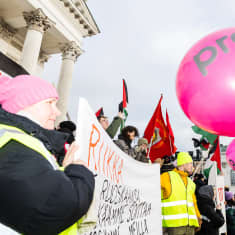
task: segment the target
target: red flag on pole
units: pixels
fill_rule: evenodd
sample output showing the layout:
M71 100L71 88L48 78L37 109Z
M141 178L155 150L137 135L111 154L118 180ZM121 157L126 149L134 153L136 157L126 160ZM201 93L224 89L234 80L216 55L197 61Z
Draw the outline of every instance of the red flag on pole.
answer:
M220 147L219 136L218 136L215 142L215 143L217 142L216 150L215 151L210 160L212 161L216 161L217 163L217 167L220 171L222 170L221 167L221 162Z
M123 112L124 116L124 117L121 124L121 129L123 129L125 125L126 120L128 115L127 106L128 101L129 103L128 99L128 95L127 86L125 81L123 78L123 99L121 103L119 105L119 111Z
M127 103L129 102L128 99L128 95L127 86L125 81L123 78L123 109L127 109Z
M161 105L162 99L162 95L153 115L146 128L144 134L144 138L146 138L150 144L150 150L149 155L150 159L152 162L157 158L161 158L165 156L166 155L171 156L171 148L169 144L168 130L162 115Z
M101 107L95 114L97 118L101 116L104 116L103 107Z
M175 145L174 144L174 136L173 132L169 119L168 113L166 110L166 120L168 132L169 143L171 148L171 155L173 155L176 151L177 149Z
M152 138L154 134L154 131L156 126L156 122L157 116L159 116L161 113L161 105L162 99L163 97L161 96L157 106L154 113L147 126L144 133L144 138L146 138L150 144Z

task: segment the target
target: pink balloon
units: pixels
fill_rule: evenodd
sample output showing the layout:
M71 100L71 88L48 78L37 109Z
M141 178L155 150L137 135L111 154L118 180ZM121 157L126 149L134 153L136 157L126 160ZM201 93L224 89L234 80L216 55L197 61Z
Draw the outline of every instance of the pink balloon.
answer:
M229 145L227 148L226 154L226 158L228 163L233 170L235 170L235 140L233 140Z
M215 134L232 137L235 136L235 28L229 28L208 35L195 44L188 52L183 59L180 65L177 76L176 85L176 89L178 100L184 112L192 122L201 128Z

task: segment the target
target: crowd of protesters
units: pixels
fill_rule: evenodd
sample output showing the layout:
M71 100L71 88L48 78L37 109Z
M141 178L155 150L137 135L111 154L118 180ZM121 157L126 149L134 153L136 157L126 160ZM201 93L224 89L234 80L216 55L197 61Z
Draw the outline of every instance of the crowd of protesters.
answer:
M173 162L175 160L173 156L165 156L162 158L157 158L154 163L159 163L161 168L161 186L162 208L162 218L163 234L174 235L196 235L211 234L215 235L219 234L219 228L225 223L225 219L221 211L222 206L217 204L215 187L208 185L203 174L195 174L194 181L189 177L193 175L193 161L191 157L188 153L180 152L177 157L177 161ZM148 141L144 138L139 138L137 146L132 147L132 143L135 138L139 136L138 129L133 126L126 126L121 131L114 143L124 152L136 160L146 163L150 162L148 155ZM233 207L234 200L234 196L227 201L228 197L227 195L234 195L230 192L226 192L226 215L228 221L227 224L227 234L230 235L234 234L235 222L234 217L235 215ZM108 124L107 117L102 116L97 118L112 139L116 135L122 121L115 127L116 132L110 135L108 131ZM104 119L106 120L106 126L103 125ZM122 118L121 114L119 117Z
M82 217L86 214L92 202L95 182L93 173L87 167L83 161L74 159L74 155L78 147L74 144L76 125L70 121L64 121L55 129L56 118L60 113L56 106L58 96L54 87L45 80L29 75L21 75L11 79L1 75L0 79L0 182L1 192L0 197L1 205L0 222L19 233L26 235L45 235L68 234L73 235L77 234L78 224L82 221ZM195 174L194 179L190 179L193 173L193 162L189 153L179 152L176 162L173 156L166 156L156 159L155 164L160 164L161 174L162 223L164 234L173 235L186 235L219 234L219 228L225 223L225 219L221 211L222 205L217 204L215 188L208 184L203 174ZM120 127L123 122L123 113L119 112L110 125L107 117L103 115L96 117L101 125L117 146L130 157L146 164L150 163L148 152L149 142L144 138L139 138L135 147L132 142L139 136L138 128L132 126ZM234 195L227 187L225 193L226 205L227 235L235 235L235 202Z
M216 190L215 186L208 185L208 181L203 174L199 173L200 174L195 174L193 179L194 183L193 188L193 202L197 217L198 221L198 226L194 226L192 222L193 221L184 223L183 220L179 221L175 224L170 221L170 225L168 224L163 224L163 228L164 234L174 235L183 234L188 235L192 234L201 235L212 234L219 235L219 230L224 224L226 218L227 235L235 235L235 200L234 193L230 191L228 187L225 187L225 192L224 196L225 200L226 217L222 213L222 205L218 203L216 195ZM162 201L163 217L164 219L164 210L165 198L169 198L166 194L169 189L172 190L174 195L174 186L177 185L175 193L179 203L180 194L188 193L187 190L187 185L192 180L188 177L192 176L192 161L189 155L185 157L183 161L184 163L181 168L182 160L182 155L187 153L179 153L175 164L174 159L168 160L171 158L167 156L163 158L166 159L166 167L164 167L165 164L162 165L161 178ZM172 180L171 176L173 172L177 172L182 180L174 181ZM185 189L181 188L177 184L181 181L185 182L184 183L186 187ZM167 182L171 182L169 187L167 186ZM187 183L185 183L186 181L183 177L187 177ZM175 197L174 199L170 201L171 203L175 201ZM176 206L174 209L174 213L176 213ZM188 197L185 201L189 202ZM182 211L178 214L181 214L183 210L181 207ZM191 208L188 205L187 209ZM170 195L169 191L167 195ZM169 210L169 207L166 208ZM169 177L171 178L169 181Z

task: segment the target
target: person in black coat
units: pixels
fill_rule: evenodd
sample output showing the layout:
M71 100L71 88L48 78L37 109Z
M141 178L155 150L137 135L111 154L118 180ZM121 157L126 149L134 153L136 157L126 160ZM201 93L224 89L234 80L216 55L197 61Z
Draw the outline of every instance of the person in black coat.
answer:
M2 224L21 234L28 235L56 235L67 230L70 226L75 224L82 216L86 214L92 202L95 182L93 173L87 168L85 163L78 159L73 158L78 146L72 144L67 153L63 162L64 171L61 171L54 157L56 153L60 152L68 138L67 134L54 130L54 126L56 118L60 113L56 106L58 96L54 87L45 80L35 77L27 75L21 75L12 79L5 77L0 77L0 186L1 190L0 197L0 234L7 234L2 229Z
M198 192L198 207L202 217L202 221L201 230L195 234L200 235L208 235L206 234L213 235L219 235L219 228L223 225L225 221L221 211L221 205L219 205L215 206L215 196L213 187L210 185L204 185L206 186L201 186Z

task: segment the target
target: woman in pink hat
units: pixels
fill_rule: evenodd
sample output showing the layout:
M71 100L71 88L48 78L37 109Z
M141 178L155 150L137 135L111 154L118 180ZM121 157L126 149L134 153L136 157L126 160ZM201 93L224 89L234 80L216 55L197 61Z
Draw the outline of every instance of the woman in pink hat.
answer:
M63 164L64 171L61 171L53 156L63 148L68 136L66 134L54 130L54 126L56 118L60 113L56 106L58 98L57 92L53 86L45 80L29 75L21 75L12 79L5 77L0 77L0 186L1 190L0 197L0 222L21 234L28 235L48 235L65 234L77 235L76 222L87 212L92 200L94 188L94 175L84 166L83 162L74 159L74 154L78 147L73 144L66 154Z

